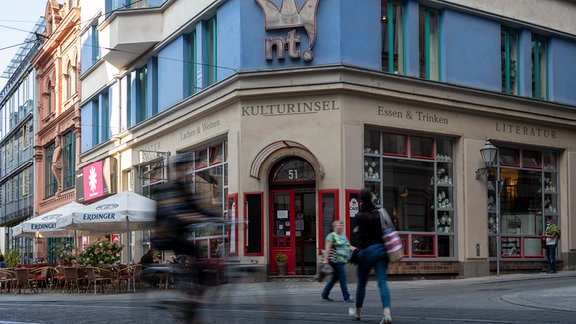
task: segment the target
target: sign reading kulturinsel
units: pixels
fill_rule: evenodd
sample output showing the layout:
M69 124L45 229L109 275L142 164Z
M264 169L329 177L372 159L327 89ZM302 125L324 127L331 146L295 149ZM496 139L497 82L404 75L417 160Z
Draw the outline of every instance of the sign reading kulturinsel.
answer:
M296 4L296 0L282 0L282 4L279 9L272 0L256 0L261 6L265 16L265 30L278 29L291 29L284 38L278 37L265 38L264 44L266 61L274 59L272 53L275 48L278 59L285 59L286 47L289 56L294 59L302 58L306 62L312 61L313 57L312 48L315 42L317 29L316 26L316 14L319 0L307 0L299 9ZM296 27L303 27L306 31L309 41L309 47L301 53L298 49L298 45L301 40L300 36L296 34Z

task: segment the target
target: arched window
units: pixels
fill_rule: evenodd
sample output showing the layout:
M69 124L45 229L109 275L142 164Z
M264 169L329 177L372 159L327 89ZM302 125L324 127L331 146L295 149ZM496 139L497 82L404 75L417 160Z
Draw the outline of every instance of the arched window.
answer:
M312 166L308 162L301 158L297 157L289 157L276 164L274 170L272 171L270 180L273 185L303 184L313 184L315 181L315 172Z
M72 90L73 92L74 75L72 65L70 61L69 61L67 65L66 84L66 97L67 99L71 97L73 93Z
M46 109L46 116L49 116L52 112L52 84L50 80L49 80L47 84L47 88L45 94L44 92L45 97Z

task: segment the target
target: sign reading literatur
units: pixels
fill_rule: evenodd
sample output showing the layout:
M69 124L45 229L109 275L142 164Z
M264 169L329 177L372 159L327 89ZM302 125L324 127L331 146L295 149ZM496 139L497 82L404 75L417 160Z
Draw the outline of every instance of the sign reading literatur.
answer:
M299 9L295 0L282 0L282 4L280 8L271 0L256 0L261 6L265 16L265 30L278 29L291 29L284 38L278 37L265 38L264 45L266 60L273 60L273 50L275 50L278 59L284 59L286 50L292 59L297 59L301 58L307 62L312 61L313 57L312 48L315 42L317 30L316 25L316 15L319 0L306 0ZM301 52L297 49L302 37L296 34L296 28L304 28L308 36L309 43L308 48Z

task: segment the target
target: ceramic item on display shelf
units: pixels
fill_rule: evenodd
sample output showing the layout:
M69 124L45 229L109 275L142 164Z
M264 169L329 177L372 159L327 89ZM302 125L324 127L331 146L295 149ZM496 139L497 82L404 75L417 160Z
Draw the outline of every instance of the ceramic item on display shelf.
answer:
M441 225L446 225L447 219L447 215L448 214L444 213L441 218L440 221Z

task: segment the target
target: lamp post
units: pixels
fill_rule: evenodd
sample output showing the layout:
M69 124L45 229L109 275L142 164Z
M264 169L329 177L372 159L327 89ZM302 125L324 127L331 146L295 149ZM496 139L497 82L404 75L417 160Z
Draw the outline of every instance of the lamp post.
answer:
M488 183L492 183L495 192L496 208L495 213L496 211L496 238L497 242L496 248L497 276L500 276L500 229L500 213L501 205L500 207L501 200L500 196L503 184L503 181L499 180L497 172L495 178L493 182L488 180ZM481 175L487 174L489 170L497 166L496 158L498 152L498 148L491 144L489 140L486 140L484 147L480 150L481 158L486 167L476 170L476 179L479 180Z

